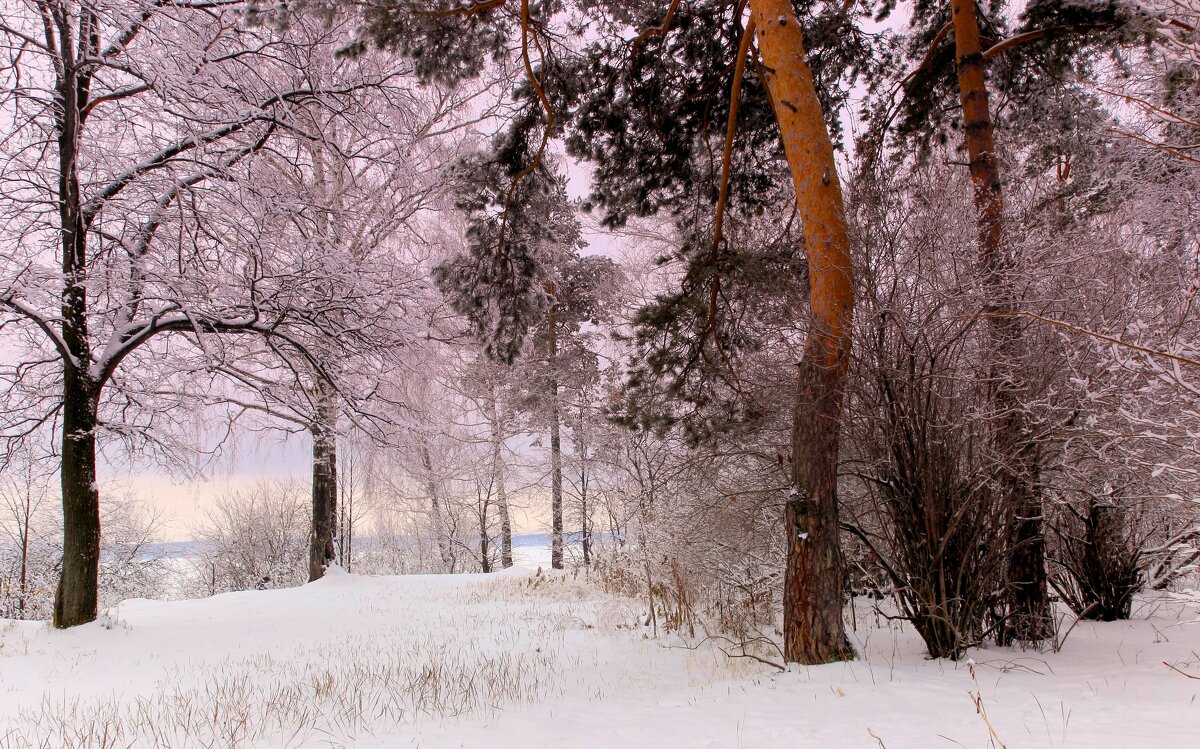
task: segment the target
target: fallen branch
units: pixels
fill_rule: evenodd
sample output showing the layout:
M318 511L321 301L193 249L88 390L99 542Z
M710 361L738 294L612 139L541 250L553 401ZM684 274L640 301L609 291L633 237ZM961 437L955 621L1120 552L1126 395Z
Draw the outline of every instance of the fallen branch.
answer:
M1163 660L1163 665L1167 666L1170 669L1184 676L1189 679L1196 680L1200 681L1200 676L1190 674L1175 666Z

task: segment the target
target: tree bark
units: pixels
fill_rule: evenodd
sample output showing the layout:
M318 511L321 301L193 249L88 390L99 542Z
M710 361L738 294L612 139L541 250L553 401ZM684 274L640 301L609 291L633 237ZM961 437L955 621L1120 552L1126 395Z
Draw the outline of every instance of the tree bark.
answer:
M420 456L426 476L427 489L429 496L432 522L444 570L449 573L454 572L454 559L450 544L450 540L439 499L433 467L427 441L422 436L420 446Z
M585 466L581 471L580 512L581 510L581 538L582 560L585 568L590 566L591 558L591 546L590 529L588 519L587 471Z
M585 424L586 412L586 406L581 402L579 409L579 420L576 428L575 451L580 463L579 467L581 552L584 568L590 567L592 546L591 531L589 520L589 510L588 487L590 476L588 469L588 449Z
M1042 522L1042 498L1037 486L1037 452L1022 397L1029 390L1021 372L1022 330L1016 312L1016 295L1011 282L1016 263L1004 241L1002 188L996 155L977 11L973 0L951 0L956 48L956 62L965 136L978 225L979 261L983 273L991 378L993 415L992 438L999 469L999 487L1010 508L1008 584L1006 589L1008 622L999 639L1033 643L1052 637L1054 626L1049 607Z
M331 385L320 379L315 389L315 418L312 427L312 520L310 536L309 577L310 582L321 578L330 564L336 560L335 530L337 522L337 444L336 433L337 411L336 394Z
M553 301L547 320L548 338L549 393L551 412L550 421L551 469L552 528L551 551L551 565L553 569L563 569L564 548L563 543L562 461L561 451L559 387L557 365L557 301ZM551 283L545 288L553 299L556 292L555 284Z
M479 522L480 536L479 540L481 571L486 574L492 571L490 556L490 538L488 532L488 500L485 496L479 516Z
M506 569L513 566L512 555L512 531L505 479L505 467L503 454L504 428L498 399L493 386L489 395L488 404L490 409L491 431L493 458L493 476L496 486L496 501L501 523L501 566Z
M31 531L30 526L32 515L32 490L27 477L25 495L20 520L21 524L20 531L20 542L21 546L20 559L20 595L18 601L18 618L24 618L28 589L28 564L30 535Z
M798 210L802 220L809 271L812 324L798 371L793 433L793 485L786 509L787 563L784 596L784 659L789 662L819 664L854 658L854 652L846 636L842 616L844 595L837 493L837 474L843 392L850 354L854 296L849 237L833 149L807 61L800 25L788 0L750 0L759 51L795 189Z
M336 542L338 563L348 572L352 571L353 556L355 484L354 468L356 460L352 450L343 454L343 459L339 463L340 474L337 487L339 495L337 510Z
M98 608L98 571L100 552L100 525L99 496L96 481L96 388L86 377L68 365L64 380L62 455L60 473L64 522L63 555L60 581L55 596L53 619L54 626L64 628L95 621Z

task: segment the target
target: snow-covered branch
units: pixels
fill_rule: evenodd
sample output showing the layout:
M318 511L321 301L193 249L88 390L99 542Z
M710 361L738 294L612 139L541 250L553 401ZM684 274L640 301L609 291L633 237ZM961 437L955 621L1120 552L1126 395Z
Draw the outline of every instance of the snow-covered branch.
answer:
M70 350L60 333L51 322L30 305L17 298L12 291L0 295L0 304L32 323L43 332L66 364L78 368L80 363Z

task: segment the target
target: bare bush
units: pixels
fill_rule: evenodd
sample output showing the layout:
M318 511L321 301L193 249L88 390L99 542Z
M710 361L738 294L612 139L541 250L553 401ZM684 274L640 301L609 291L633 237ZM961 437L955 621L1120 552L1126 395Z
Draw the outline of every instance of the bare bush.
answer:
M49 460L31 460L29 454L22 454L19 460L10 461L0 475L0 577L0 618L39 620L50 618L62 556L62 520L54 466ZM99 589L101 606L112 606L127 598L160 596L169 571L153 544L161 526L159 515L145 502L113 492L101 506L102 531L100 540Z
M309 519L308 514L308 496L305 488L293 481L264 481L248 489L227 494L215 500L203 520L193 531L198 547L195 560L200 588L211 595L223 591L301 586L307 579Z
M1129 618L1134 594L1143 588L1143 578L1140 561L1143 539L1139 537L1135 521L1127 507L1118 502L1092 498L1080 507L1065 503L1059 505L1057 521L1051 525L1057 540L1050 580L1055 591L1079 618L1109 621Z
M909 620L923 639L931 656L956 658L984 637L989 604L1003 572L1006 513L990 489L984 451L986 436L982 419L972 418L972 387L955 374L954 365L962 361L964 334L961 326L938 325L935 319L916 326L892 322L883 314L875 344L862 355L872 358L864 371L856 444L861 453L860 476L864 481L877 528L854 526L856 535L876 553L879 563L890 578L902 616Z
M646 602L643 623L654 631L678 632L688 636L722 634L738 639L757 638L776 621L781 603L778 593L782 579L783 546L779 519L782 509L783 464L760 453L766 466L765 473L752 473L738 458L753 451L734 442L711 449L680 450L679 442L649 434L616 434L608 450L600 502L608 521L608 533L595 533L592 560L605 589ZM765 477L777 481L776 487L761 487Z

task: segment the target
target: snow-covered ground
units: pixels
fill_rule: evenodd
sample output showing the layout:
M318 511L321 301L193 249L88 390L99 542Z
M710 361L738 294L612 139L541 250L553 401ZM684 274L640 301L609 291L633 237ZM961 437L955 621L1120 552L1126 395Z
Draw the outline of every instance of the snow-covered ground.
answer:
M362 577L338 573L299 589L231 593L194 601L127 601L94 624L59 633L39 623L0 621L0 748L109 746L314 747L571 747L887 747L1044 747L1193 747L1200 736L1200 682L1172 669L1200 676L1200 612L1183 604L1160 601L1140 603L1136 621L1075 626L1059 654L993 648L973 653L976 680L965 663L926 660L912 632L861 611L855 636L865 657L859 661L781 673L749 659L729 659L710 643L688 648L678 639L650 637L638 602L606 595L581 575L544 575L518 570L491 576ZM976 712L977 694L987 717Z

